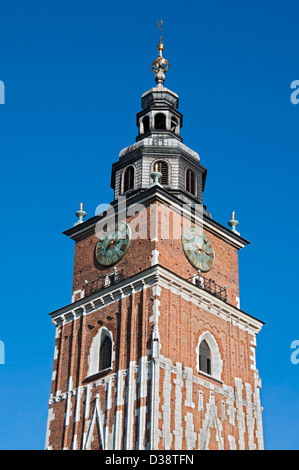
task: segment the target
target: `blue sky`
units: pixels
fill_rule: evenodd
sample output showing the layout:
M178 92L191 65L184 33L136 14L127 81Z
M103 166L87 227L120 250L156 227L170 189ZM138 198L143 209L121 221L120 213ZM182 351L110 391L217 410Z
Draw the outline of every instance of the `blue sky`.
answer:
M264 409L265 449L299 449L299 387L298 380L299 366L291 363L291 342L299 339L297 268L299 121L299 106L291 103L291 82L299 79L298 28L299 3L293 0L233 1L164 1L158 2L75 0L28 1L2 0L0 7L0 79L5 85L5 105L0 105L1 212L1 288L0 339L5 345L5 364L0 366L0 449L44 449L54 349L54 329L48 313L70 302L74 244L61 233L72 226L76 219L74 214L82 201L88 217L93 216L98 204L110 202L114 197L110 186L111 167L121 149L133 143L137 134L136 115L141 109L141 95L155 84L151 64L156 57L159 32L156 23L157 18L164 20L165 57L171 62L165 85L180 95L180 110L184 116L182 134L185 144L198 152L208 172L204 201L215 220L226 226L233 209L240 223L237 230L252 243L240 252L240 276L241 308L264 321L265 325L258 337L257 364L262 380L261 398Z

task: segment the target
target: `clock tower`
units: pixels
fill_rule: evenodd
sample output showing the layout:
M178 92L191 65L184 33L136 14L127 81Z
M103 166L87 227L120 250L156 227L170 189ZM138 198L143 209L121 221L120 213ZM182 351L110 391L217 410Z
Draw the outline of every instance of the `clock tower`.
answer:
M228 228L215 221L203 202L207 170L200 162L198 154L185 145L181 136L182 115L178 110L178 95L164 86L165 76L170 63L163 57L164 44L160 36L158 58L151 64L157 85L142 95L142 109L137 115L138 136L135 143L120 152L118 161L112 165L111 185L114 190L114 199L106 210L84 221L86 214L81 206L77 213L78 222L64 233L75 243L72 302L50 314L56 329L54 360L45 449L154 450L249 449L263 449L262 409L260 402L261 383L255 361L256 337L264 323L241 309L239 297L238 251L250 243L236 231L237 222L233 213Z

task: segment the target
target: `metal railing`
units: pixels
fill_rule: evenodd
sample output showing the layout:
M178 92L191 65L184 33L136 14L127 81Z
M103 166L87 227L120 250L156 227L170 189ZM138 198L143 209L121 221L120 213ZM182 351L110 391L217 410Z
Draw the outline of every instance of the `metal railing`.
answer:
M91 281L85 281L84 288L85 292L85 296L87 296L99 291L100 291L108 287L117 283L122 280L123 276L122 272L118 272L117 268L113 268L113 271L107 274L95 279Z
M123 273L119 271L114 266L113 271L91 281L85 281L84 288L85 296L87 296L116 284L122 280L123 280ZM227 300L227 286L223 287L219 285L212 279L207 279L200 275L195 275L185 280L189 282L206 291L218 298L226 302Z
M227 300L227 286L221 287L223 286L218 285L213 279L207 279L203 277L200 275L195 275L190 278L187 279L187 281L191 282L197 286L198 287L208 292L218 298L226 302Z

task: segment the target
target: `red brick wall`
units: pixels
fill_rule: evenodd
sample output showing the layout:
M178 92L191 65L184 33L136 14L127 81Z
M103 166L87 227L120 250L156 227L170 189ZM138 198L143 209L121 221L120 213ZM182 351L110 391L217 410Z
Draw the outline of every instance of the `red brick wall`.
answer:
M76 406L76 396L71 397L72 409L69 427L64 427L67 402L66 397L50 406L54 408L55 418L50 424L50 444L56 449L71 448L75 434L80 448L83 441L83 435L90 421L96 394L100 394L101 409L106 416L107 429L111 434L115 423L115 414L118 409L123 411L121 444L124 448L127 430L125 426L128 410L125 396L128 384L128 371L130 362L134 361L138 367L140 356L146 356L151 348L151 340L152 324L149 320L153 313L153 297L152 288L144 291L134 293L101 309L63 325L61 333L56 339L59 357L54 363L57 379L53 381L52 395L58 390L62 394L67 391L68 377L71 376L73 381L71 389L75 390L81 385L85 386L97 381L100 377L85 381L88 371L88 357L92 340L104 324L113 334L115 357L112 374L120 370L127 370L124 380L124 405L118 407L116 401L117 378L115 375L111 398L111 408L105 412L107 400L107 384L97 385L90 390L90 411L87 422L84 423L85 397L81 398L80 411L81 421L73 423ZM215 337L223 362L221 381L235 390L235 377L251 385L254 392L254 372L251 368L252 344L253 336L241 329L205 310L168 289L161 287L159 311L159 330L161 347L160 351L161 359L169 358L173 366L180 362L183 372L190 367L193 375L222 389L222 383L197 371L196 367L198 339L203 332L209 331ZM195 407L186 406L186 385L182 387L181 413L182 417L183 448L186 448L186 413L192 413L194 429L197 434L202 427L207 413L207 404L210 399L210 388L193 382L192 397ZM137 410L142 406L147 406L146 424L150 419L151 394L150 396L151 379L147 384L147 396L139 399L138 371L134 371L135 397L132 410L133 428L132 438L134 447L138 439L139 421ZM234 436L237 443L239 436L237 416L233 427L226 413L221 435L224 439L225 448L229 448L228 435ZM176 373L171 373L171 430L173 437L171 449L175 449L174 428L176 395L175 390ZM163 429L163 412L165 404L163 391L164 371L160 367L159 392L160 399L159 408L160 414L159 429ZM215 402L218 418L222 420L222 403L225 399L224 394L215 392ZM210 431L209 449L219 449L213 425ZM97 428L90 448L100 448L100 443ZM198 410L199 391L203 391L204 410ZM245 389L243 385L242 398L246 399ZM162 449L164 445L162 438L158 445ZM244 438L248 446L248 437L246 432ZM146 429L146 440L150 438Z
M148 206L144 214L128 218L127 223L132 225L133 236L135 232L134 226L137 219L142 223L147 223L147 239L141 239L133 238L128 251L116 266L118 270L122 272L124 277L127 278L151 266L152 250L159 250L159 264L185 279L197 273L184 254L182 246L181 236L174 238L174 234L181 233L186 223L180 215L172 212L163 204L155 203L158 215L155 220L151 215L151 210ZM214 248L215 256L215 262L213 268L203 275L207 280L211 278L222 287L227 286L228 303L237 306L238 304L236 299L239 295L238 260L238 249L211 233L205 228L205 232L209 237ZM73 292L83 288L85 280L91 281L112 271L112 267L103 267L97 261L95 255L95 248L99 238L93 233L76 242L75 251L73 286ZM150 224L157 220L157 241L150 241L156 237ZM162 237L169 232L169 238L165 239ZM169 231L163 232L169 225Z
M183 363L185 367L191 367L196 375L196 349L199 338L204 331L209 331L214 337L217 343L223 363L223 368L221 380L227 385L234 386L234 377L239 377L245 382L254 383L254 377L253 370L249 367L252 363L250 357L252 353L251 349L254 336L249 334L248 332L217 316L207 311L190 301L185 300L181 295L174 293L169 289L162 288L160 306L159 329L161 341L161 348L160 353L164 356L170 358L174 364L177 362Z
M152 316L155 297L151 288L135 292L133 288L130 294L85 315L73 318L60 326L56 341L56 348L59 353L53 364L54 376L51 393L55 400L50 406L54 411L55 417L50 423L49 445L54 449L71 448L75 435L78 443L78 448L82 447L84 434L90 421L97 393L106 421L108 433L112 433L117 410L122 410L121 434L121 447L125 446L127 431L125 423L129 412L125 396L128 385L128 372L130 365L140 366L140 357L146 357L150 362L152 343ZM193 377L200 379L199 383L193 381L192 396L195 408L186 405L186 386L182 386L182 424L183 448L187 448L185 413L192 413L194 430L198 434L206 419L207 405L210 399L211 383L215 386L215 403L218 419L222 417L224 395L222 382L235 391L235 377L242 381L242 399L246 399L244 383L248 383L255 390L253 363L251 358L254 336L230 322L182 297L179 293L163 287L159 297L159 331L161 344L160 353L163 362L164 358L170 359L173 368L180 362L183 372L188 368L192 368ZM155 203L160 212L156 222L158 233L152 233L149 222L145 241L133 237L129 250L117 265L118 271L122 272L125 279L150 267L154 250L159 251L158 264L185 279L197 273L188 261L183 251L181 237L174 238L171 223L169 237L163 238L161 233L170 219L176 228L183 228L183 219L178 213L169 214L169 209L164 205ZM238 258L237 249L205 228L214 248L215 262L210 272L203 274L206 279L212 278L218 285L227 286L228 303L237 306L236 297L239 297ZM95 234L88 234L76 242L75 250L73 292L84 287L84 280L90 281L111 271L113 267L103 268L95 259L95 249L98 239ZM103 325L113 336L115 358L113 362L113 370L106 375L88 378L88 358L93 339ZM221 381L207 377L196 369L198 338L206 331L210 331L217 343L223 363ZM135 446L138 439L140 422L138 411L143 405L147 407L145 434L148 443L149 437L148 423L150 419L151 397L151 379L147 381L147 396L139 398L140 380L138 369L132 371L135 390L131 417L133 421L132 439ZM224 439L224 448L229 448L228 435L234 436L237 444L239 440L237 415L233 426L230 422L226 413L221 434ZM175 405L176 401L175 388L176 374L171 371L171 415L172 449L174 449ZM80 422L73 422L79 397L63 395L68 391L69 377L73 378L69 388L78 392L78 387L85 387L80 403ZM163 428L165 398L163 394L164 370L161 366L159 384L160 410L159 430ZM117 405L117 373L126 370L124 377L124 405ZM210 430L209 448L219 448L214 426ZM144 214L127 219L128 223L149 219L151 208L147 208ZM108 386L104 379L110 376L114 379L109 384L112 388L110 408L106 410ZM100 448L99 437L95 426L91 448ZM90 410L86 423L83 418L86 411L86 393L89 393ZM200 389L204 399L204 410L199 410L198 401ZM67 406L71 409L69 426L64 426ZM161 438L158 443L159 448L164 449L164 442ZM246 432L244 438L248 446L248 437ZM242 406L245 416L247 410ZM62 394L61 400L57 395Z
M114 346L113 346L115 357L112 371L108 374L113 374L120 370L126 370L129 366L130 362L135 361L137 366L141 356L146 356L150 346L151 336L151 328L147 320L152 314L153 297L151 289L146 289L141 292L133 292L129 295L100 309L69 322L59 327L60 334L56 337L55 344L58 354L53 365L54 377L51 390L52 397L58 393L63 395L68 389L69 377L72 377L72 390L82 386L90 384L100 379L101 375L88 379L88 358L92 341L103 325L112 333ZM66 398L49 406L54 409L55 418L50 424L50 444L56 449L70 446L75 432L71 425L66 433L64 427L66 407ZM112 398L112 410L109 415L109 428L112 433L116 409L115 397L113 393ZM101 388L102 409L105 410L106 390L102 387L97 387L92 390L93 399ZM134 410L144 405L149 405L148 398L139 398L134 404ZM82 423L75 425L79 441L82 441ZM72 398L73 405L70 422L73 423L75 408L75 398ZM84 415L83 399L81 405L81 414L82 420ZM137 371L134 378L137 379Z

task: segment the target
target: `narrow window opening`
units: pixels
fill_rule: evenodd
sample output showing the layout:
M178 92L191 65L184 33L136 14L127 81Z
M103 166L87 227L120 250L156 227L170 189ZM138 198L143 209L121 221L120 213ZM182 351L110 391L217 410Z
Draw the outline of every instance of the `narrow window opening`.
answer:
M130 189L134 188L134 167L132 166L128 166L130 167L127 167L124 173L124 182L123 191L125 192L129 190Z
M175 133L178 123L176 119L173 117L171 117L171 131Z
M166 118L164 114L163 113L159 113L155 115L155 129L159 129L161 130L166 129Z
M99 364L99 371L106 369L110 367L111 367L111 359L112 345L111 340L107 335L103 342L100 349Z
M164 185L168 185L168 166L166 162L162 161L159 161L154 164L154 167L158 166L158 170L162 175L159 181L160 184Z
M211 375L211 354L210 349L206 341L204 340L203 340L200 345L199 352L199 368L201 371Z
M145 116L143 119L142 124L143 122L143 131L144 133L148 131L149 131L149 116Z
M193 171L189 169L188 169L186 173L186 190L193 195L195 195L195 175Z

